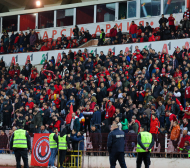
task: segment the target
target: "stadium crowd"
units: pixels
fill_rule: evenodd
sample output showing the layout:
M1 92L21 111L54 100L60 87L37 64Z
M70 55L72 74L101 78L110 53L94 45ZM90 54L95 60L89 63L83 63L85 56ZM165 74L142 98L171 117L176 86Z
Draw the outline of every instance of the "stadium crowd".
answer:
M111 28L109 33L105 33L103 28L101 29L101 33L99 37L96 36L96 34L91 35L89 31L90 30L80 31L78 26L76 25L73 31L74 38L67 37L62 33L62 37L58 37L57 40L50 38L42 40L38 38L38 34L35 30L29 29L29 33L25 32L16 33L13 31L10 37L7 32L4 32L1 38L0 47L0 54L11 53L33 52L40 51L54 50L70 48L76 48L80 45L88 41L92 38L99 38L99 42L98 45L108 45L123 44L141 42L164 40L173 39L179 39L186 38L190 36L190 26L189 15L184 13L184 18L179 23L183 26L175 25L175 19L172 14L167 19L163 14L159 21L160 27L154 28L151 27L147 21L145 26L140 23L138 27L132 20L129 31L129 34L126 34L125 30L121 31L122 30L115 25L113 28ZM168 27L167 25L168 22Z
M122 51L117 55L113 52L103 53L101 50L100 54L89 53L85 48L83 53L80 49L75 56L71 49L68 54L62 52L62 59L56 62L53 56L50 60L45 60L40 72L37 68L28 60L25 66L21 69L18 63L14 65L13 62L7 70L2 58L0 62L0 76L1 80L0 89L0 125L2 129L0 137L0 149L7 148L8 137L3 130L8 129L10 130L9 134L20 126L21 122L25 129L31 133L51 133L54 128L58 128L59 133L62 127L66 127L68 132L74 135L82 137L84 132L90 133L93 149L98 149L100 141L107 138L107 135L110 131L110 125L114 122L118 124L119 128L128 134L137 135L140 129L140 125L145 126L145 130L149 131L158 140L160 134L169 133L175 150L177 150L178 144L181 149L190 142L190 61L189 57L190 49L176 47L172 55L170 55L164 50L156 53L154 49L143 48L139 49L137 45L134 52L128 51L127 53ZM163 15L160 21L161 25L168 21ZM102 150L106 150L106 144L102 145ZM180 132L184 134L180 141ZM34 30L30 37L35 35ZM183 22L187 22L185 16ZM160 136L163 140L165 136ZM170 29L174 28L171 24ZM116 39L111 38L112 42ZM184 26L181 27L185 31Z
M179 140L180 133L180 129L183 130L185 140L190 140L188 133L190 129L189 121L190 117L190 91L189 80L190 70L189 51L183 46L181 50L178 46L172 55L167 54L166 51L156 53L154 49L150 49L144 48L140 50L137 45L134 53L120 51L120 55L115 55L109 51L105 56L103 52L99 54L88 53L86 49L83 54L80 49L76 55L70 50L67 56L63 51L62 60L55 62L54 57L45 61L40 72L29 61L21 70L18 64L13 64L6 70L4 60L0 60L1 77L0 92L1 90L0 104L0 118L2 129L9 129L19 127L20 122L24 124L24 128L31 133L47 132L51 132L54 127L58 128L59 133L63 124L67 129L69 134L72 130L79 133L79 131L97 133L107 133L110 131L109 126L112 122L116 122L125 133L138 133L140 125L144 125L148 131L155 135L165 132L171 132L171 139L176 148ZM6 138L2 130L0 138L4 137L6 142ZM183 142L180 147L183 147Z

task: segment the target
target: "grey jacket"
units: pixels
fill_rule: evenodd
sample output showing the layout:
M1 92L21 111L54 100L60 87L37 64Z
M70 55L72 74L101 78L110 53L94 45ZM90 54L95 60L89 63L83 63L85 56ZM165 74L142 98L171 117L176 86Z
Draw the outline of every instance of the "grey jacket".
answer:
M165 110L165 106L163 104L162 106L158 106L158 116L164 116L165 115L165 111L163 110Z

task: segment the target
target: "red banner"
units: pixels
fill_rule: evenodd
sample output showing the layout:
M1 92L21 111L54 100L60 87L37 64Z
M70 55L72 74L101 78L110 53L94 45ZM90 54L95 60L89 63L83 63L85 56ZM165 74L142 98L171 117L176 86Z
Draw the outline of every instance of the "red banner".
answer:
M34 135L32 148L31 161L31 165L34 166L48 166L49 159L51 154L51 151L49 147L49 133L47 133L39 134L41 133L37 134L39 133L35 134Z

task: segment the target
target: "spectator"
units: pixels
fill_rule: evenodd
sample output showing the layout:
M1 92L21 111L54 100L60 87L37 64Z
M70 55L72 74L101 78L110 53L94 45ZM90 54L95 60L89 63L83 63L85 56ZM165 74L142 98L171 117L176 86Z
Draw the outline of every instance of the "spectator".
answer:
M131 123L129 123L129 130L133 130L135 134L136 133L137 134L138 133L139 125L136 123L134 118L132 118L131 121Z
M46 41L42 47L41 47L40 51L48 51L47 43Z
M72 118L70 126L70 129L73 130L73 129L76 130L77 133L80 129L80 124L79 119L74 112L73 114L72 112Z
M161 28L164 22L164 24L165 26L168 21L168 19L164 17L164 14L162 14L162 16L159 21L160 27Z
M153 134L158 134L159 132L157 126L160 127L160 123L158 119L155 114L153 114L151 115L150 124L150 131L149 132Z
M128 121L125 117L125 115L123 115L121 121L122 126L122 130L126 133L128 133L129 129L128 131Z
M35 133L38 133L40 130L40 128L42 124L41 116L40 112L34 111L33 114L34 116L32 120L31 121L32 125L33 124L35 128Z
M129 34L133 35L132 36L132 38L136 38L137 28L137 26L133 20L129 29Z
M175 31L175 27L174 23L175 19L173 16L173 14L170 14L170 17L168 18L169 24L170 32Z
M92 117L91 124L94 125L99 129L100 129L101 121L101 112L99 111L99 107L96 105L94 108L94 112Z
M35 36L34 31L32 31L30 38L30 46L34 46L36 42L36 34Z
M1 130L0 139L1 143L0 144L0 153L5 153L5 151L1 149L7 149L8 142L8 138L4 130Z
M170 139L172 140L172 144L173 144L175 151L178 145L180 134L180 128L176 120L173 124L173 127L171 133Z
M146 22L146 25L145 30L148 30L148 32L152 32L152 29L148 22Z
M181 25L182 23L182 30L185 32L183 33L187 33L187 31L190 27L190 23L188 19L187 21L187 17L183 17L185 18L181 20L180 23Z
M187 129L184 129L183 132L183 137L181 139L179 146L181 148L183 148L186 141L190 142L190 136L188 135L187 134Z
M111 29L110 30L111 44L113 40L114 42L115 40L115 38L117 34L117 26L115 24L114 27Z
M39 133L49 133L49 131L44 127L46 126L42 125L41 126Z

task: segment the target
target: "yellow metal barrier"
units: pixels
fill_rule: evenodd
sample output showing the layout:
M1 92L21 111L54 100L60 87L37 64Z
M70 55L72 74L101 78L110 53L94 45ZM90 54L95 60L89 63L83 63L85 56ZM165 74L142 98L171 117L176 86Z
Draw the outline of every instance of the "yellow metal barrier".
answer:
M82 155L83 151L73 150L69 151L68 150L65 158L65 160L62 166L65 168L82 168ZM59 150L58 153L58 168L60 167L59 158Z

